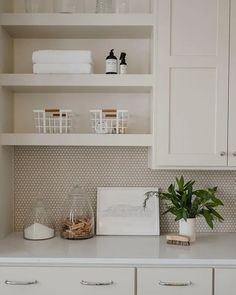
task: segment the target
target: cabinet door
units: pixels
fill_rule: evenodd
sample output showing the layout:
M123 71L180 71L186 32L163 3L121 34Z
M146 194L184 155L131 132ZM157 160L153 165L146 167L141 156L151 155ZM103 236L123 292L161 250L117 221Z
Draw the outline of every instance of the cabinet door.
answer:
M230 32L231 30L230 37L230 70L229 91L229 135L228 158L228 162L229 166L236 166L236 0L231 0L231 25Z
M227 166L227 136L228 104L228 58L229 36L229 0L159 0L158 52L157 75L157 117L156 122L157 166Z
M236 273L236 269L216 269L215 272L215 295L224 295L222 294L229 295L235 295L235 287Z
M212 289L213 291L212 282L213 281L212 274L212 269L185 269L187 268L179 269L175 268L159 269L138 269L138 295L177 295L198 295L202 294L207 295L212 295Z
M75 294L86 295L111 295L109 294L118 295L134 295L134 269L110 268L71 268L67 267L63 268L45 267L2 267L0 270L0 294L9 295L55 295Z

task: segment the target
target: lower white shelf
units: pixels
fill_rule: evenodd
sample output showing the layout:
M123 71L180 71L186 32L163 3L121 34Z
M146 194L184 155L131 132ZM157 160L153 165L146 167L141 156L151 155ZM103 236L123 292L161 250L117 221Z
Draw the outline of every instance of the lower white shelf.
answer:
M2 133L0 136L0 145L5 146L144 146L148 147L152 146L152 134L88 134L33 134L11 133Z

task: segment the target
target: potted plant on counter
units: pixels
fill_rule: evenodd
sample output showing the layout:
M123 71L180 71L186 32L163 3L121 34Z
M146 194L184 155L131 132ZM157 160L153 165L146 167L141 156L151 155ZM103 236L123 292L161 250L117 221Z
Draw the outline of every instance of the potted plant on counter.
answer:
M145 194L145 199L143 205L145 209L148 200L152 197L158 197L165 202L167 206L167 210L162 214L170 213L175 216L175 221L179 221L179 233L190 237L190 241L194 242L196 238L196 217L203 216L211 229L213 229L214 224L213 224L215 220L222 222L224 218L215 210L219 206L223 206L223 202L218 198L216 197L217 187L205 189L201 189L195 190L193 188L195 181L191 180L185 183L184 177L182 175L180 178L176 178L176 183L170 185L167 192L163 192L159 193L154 191L150 191Z

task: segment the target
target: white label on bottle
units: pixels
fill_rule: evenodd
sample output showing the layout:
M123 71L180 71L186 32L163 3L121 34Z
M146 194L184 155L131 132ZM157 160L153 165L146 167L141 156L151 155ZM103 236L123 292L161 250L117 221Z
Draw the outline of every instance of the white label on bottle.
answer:
M127 74L127 65L120 65L120 74Z
M113 73L117 73L117 60L113 59L110 59L106 60L106 73L112 72Z

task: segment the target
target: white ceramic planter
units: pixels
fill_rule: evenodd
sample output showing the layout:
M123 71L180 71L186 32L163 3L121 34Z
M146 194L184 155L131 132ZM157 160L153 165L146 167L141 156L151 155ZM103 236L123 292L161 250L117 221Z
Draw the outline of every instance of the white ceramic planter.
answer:
M190 241L193 242L196 240L196 218L190 218L189 220L188 218L186 222L184 219L181 219L179 222L179 234L182 235L188 236L190 237Z

